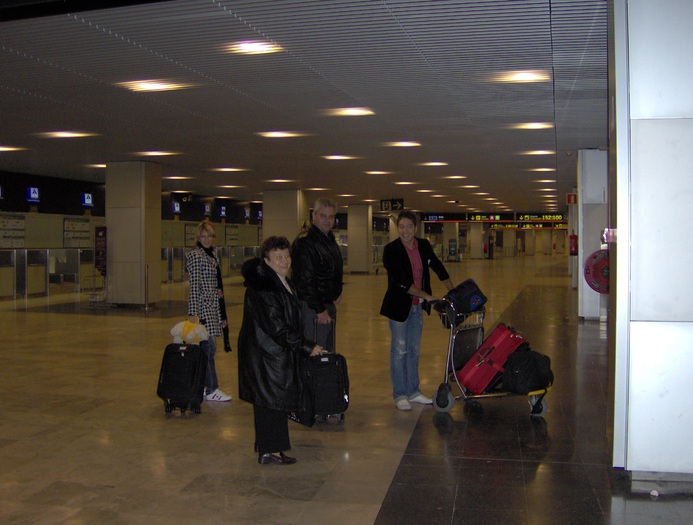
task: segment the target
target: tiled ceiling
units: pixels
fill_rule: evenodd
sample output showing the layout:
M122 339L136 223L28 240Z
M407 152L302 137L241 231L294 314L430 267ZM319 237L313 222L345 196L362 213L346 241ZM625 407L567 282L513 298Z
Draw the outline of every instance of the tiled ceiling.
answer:
M144 159L162 164L164 175L190 178L162 181L164 191L185 191L204 196L224 196L244 202L260 200L265 189L304 189L310 199L322 195L336 196L341 206L372 200L403 198L406 208L429 212L501 211L542 212L565 210L565 195L575 187L577 150L607 147L607 0L242 0L234 1L184 0L168 2L113 2L121 7L81 11L87 2L4 2L0 12L0 146L26 150L0 152L0 170L101 182L106 170L86 165L142 159L132 153L149 150L172 151L180 154ZM116 85L120 81L158 79L194 85L179 91L134 93ZM242 40L277 43L284 51L274 54L238 55L225 52L225 46ZM548 81L529 83L491 82L493 76L503 72L528 70L548 72ZM362 117L325 117L324 109L367 106L376 114ZM46 139L36 134L56 130L82 131L98 134L88 138ZM289 130L307 134L301 137L278 139L262 138L258 131ZM509 130L511 124L546 121L554 126L543 130ZM383 146L392 141L416 141L421 146L405 148ZM220 173L209 170L222 167L242 168L248 171ZM529 150L550 150L552 155L522 155ZM326 155L353 156L350 160L325 160ZM443 162L444 166L421 166L427 162ZM372 169L390 173L367 176Z

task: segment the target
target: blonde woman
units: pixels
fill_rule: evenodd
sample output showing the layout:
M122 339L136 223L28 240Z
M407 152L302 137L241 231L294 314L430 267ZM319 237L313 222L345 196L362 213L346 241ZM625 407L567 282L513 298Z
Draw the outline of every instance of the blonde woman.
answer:
M205 401L225 402L229 401L233 398L219 389L218 380L215 367L216 337L224 336L224 348L227 352L231 351L228 334L228 324L225 305L220 265L214 250L216 237L214 228L211 223L205 221L198 225L196 233L196 247L186 257L186 270L189 276L189 288L188 317L191 322L199 322L205 326L209 333L210 337L206 348L208 352L208 362L205 380Z

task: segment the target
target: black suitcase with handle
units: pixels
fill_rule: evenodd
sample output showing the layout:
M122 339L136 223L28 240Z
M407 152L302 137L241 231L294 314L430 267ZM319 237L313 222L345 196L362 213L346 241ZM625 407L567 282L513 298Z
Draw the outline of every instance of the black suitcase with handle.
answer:
M346 358L341 354L336 353L336 333L334 319L331 323L324 325L315 323L313 337L323 347L324 351L323 355L310 357L301 360L300 367L301 382L303 387L303 410L290 415L291 419L305 425L310 426L317 420L325 422L335 417L340 422L344 420L344 414L349 404L349 382Z
M204 382L207 364L207 354L204 347L208 342L202 341L200 345L172 343L166 346L162 360L157 390L157 394L164 402L165 413L170 413L175 409L179 409L183 413L190 409L195 413L200 413L204 394Z

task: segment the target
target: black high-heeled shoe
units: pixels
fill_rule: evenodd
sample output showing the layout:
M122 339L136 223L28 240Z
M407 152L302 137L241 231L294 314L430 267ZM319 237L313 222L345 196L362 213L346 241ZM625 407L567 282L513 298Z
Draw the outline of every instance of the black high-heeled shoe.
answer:
M297 459L286 455L282 452L278 454L268 453L263 454L259 454L258 459L258 464L272 464L270 463L279 464L292 464L296 463Z

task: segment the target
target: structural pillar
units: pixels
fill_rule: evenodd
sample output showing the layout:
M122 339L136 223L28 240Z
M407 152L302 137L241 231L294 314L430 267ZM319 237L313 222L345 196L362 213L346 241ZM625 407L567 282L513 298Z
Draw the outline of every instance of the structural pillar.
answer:
M310 227L310 212L309 205L313 203L307 202L303 192L299 190L264 190L263 195L263 212L262 235L263 240L271 236L285 236L291 243L304 227Z
M347 264L349 273L370 273L374 263L372 225L373 221L372 214L372 206L368 204L362 205L349 205L348 210L348 222L347 226L348 248L348 260Z
M106 200L105 213L107 232L107 299L109 303L150 306L160 300L161 290L161 166L154 163L136 161L109 163L106 169Z

